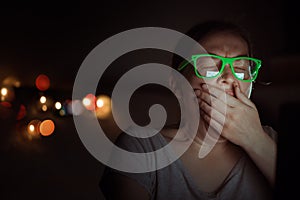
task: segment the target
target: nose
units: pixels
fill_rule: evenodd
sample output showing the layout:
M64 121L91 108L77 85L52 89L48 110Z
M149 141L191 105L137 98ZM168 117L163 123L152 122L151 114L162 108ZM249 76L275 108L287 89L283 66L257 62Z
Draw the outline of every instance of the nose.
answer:
M221 75L220 80L222 84L232 84L235 80L235 78L230 68L230 66L231 65L227 64L224 69Z

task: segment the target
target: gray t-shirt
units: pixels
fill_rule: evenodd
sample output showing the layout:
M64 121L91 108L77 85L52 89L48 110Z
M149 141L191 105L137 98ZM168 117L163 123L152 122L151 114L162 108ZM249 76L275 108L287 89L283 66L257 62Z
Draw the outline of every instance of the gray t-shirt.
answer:
M217 191L210 193L204 192L200 190L194 181L193 178L185 168L181 160L179 159L166 167L153 172L141 173L129 173L120 171L106 167L100 183L100 187L106 198L110 200L110 195L114 192L112 183L110 177L111 174L116 173L129 177L137 182L148 191L152 200L167 200L165 199L180 200L184 199L187 200L210 200L214 199L231 200L263 200L272 199L272 190L267 181L249 157L245 153L239 160L232 169L222 184ZM152 152L166 145L168 143L160 133L152 137L144 139L130 136L128 134L122 133L118 138L116 142L118 146L131 152ZM270 127L264 125L264 130L275 140L277 140L276 132Z

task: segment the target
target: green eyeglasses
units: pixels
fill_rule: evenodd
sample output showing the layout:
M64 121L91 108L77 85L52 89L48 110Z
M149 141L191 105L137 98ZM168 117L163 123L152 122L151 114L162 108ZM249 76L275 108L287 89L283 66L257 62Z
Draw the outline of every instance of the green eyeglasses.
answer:
M216 55L212 54L200 54L192 56L191 61L184 62L178 69L180 71L182 70L191 62L193 63L195 74L200 78L212 79L217 77L222 74L224 70L226 65L229 64L232 72L235 78L241 81L246 82L252 82L257 78L258 72L261 66L261 60L255 58L242 56L243 57L237 57L229 58Z

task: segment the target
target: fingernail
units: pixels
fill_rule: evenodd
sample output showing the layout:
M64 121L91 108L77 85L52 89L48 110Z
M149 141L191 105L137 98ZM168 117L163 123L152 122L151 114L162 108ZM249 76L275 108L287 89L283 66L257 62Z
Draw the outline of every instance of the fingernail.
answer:
M208 88L206 84L202 84L202 86L200 86L204 89L207 89Z

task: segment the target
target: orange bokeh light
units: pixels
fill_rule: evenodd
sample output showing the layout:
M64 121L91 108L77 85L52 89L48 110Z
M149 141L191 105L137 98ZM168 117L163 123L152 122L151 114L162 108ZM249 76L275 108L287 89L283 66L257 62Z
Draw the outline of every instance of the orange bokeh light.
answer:
M39 127L40 134L44 136L48 136L52 134L53 133L55 129L55 125L53 121L49 119L47 120L42 121Z
M41 91L43 91L47 90L50 86L50 79L48 78L49 77L43 74L40 74L36 79L35 84L37 88Z

